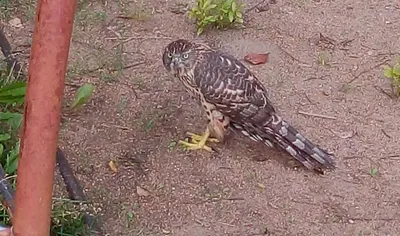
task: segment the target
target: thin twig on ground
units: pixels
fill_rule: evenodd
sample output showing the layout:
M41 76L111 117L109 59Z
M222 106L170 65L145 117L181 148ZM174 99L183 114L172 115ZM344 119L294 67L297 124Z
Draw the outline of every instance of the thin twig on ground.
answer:
M293 60L298 62L300 63L299 65L307 67L311 67L313 66L309 64L298 59L292 55L287 51L280 46L281 45L275 45L283 52Z
M306 92L304 93L305 97L310 104L315 104L310 98Z
M223 225L233 227L237 227L235 225L223 222L217 221L218 223Z
M387 96L391 99L392 99L395 97L393 96L389 93L384 90L384 89L380 87L375 85L374 87L377 91L382 93L383 94Z
M378 161L383 160L390 160L395 161L393 160L397 161L400 160L400 155L399 155L393 154L395 155L390 155L379 158Z
M354 131L353 131L342 133L342 134L332 129L329 129L333 134L343 139L351 138L355 136L358 133Z
M112 72L113 72L127 69L135 67L146 63L145 61L142 61L138 62L132 63L121 68L115 68L109 70Z
M95 68L82 72L82 74L90 74L97 71L105 68L106 64L104 62L102 65L98 66Z
M129 127L122 126L118 125L113 125L101 124L101 126L108 128L117 128L123 130L129 130Z
M96 45L86 42L80 41L76 39L73 38L71 41L78 44L85 46L92 49L100 51L104 51L106 49L101 47L97 45Z
M318 80L323 80L324 78L324 76L321 76L317 77L310 77L303 80L304 81L317 80L320 79Z
M137 93L135 88L130 84L127 82L122 82L120 83L130 88L132 91L136 99L140 99Z
M385 59L385 60L367 69L362 71L355 76L348 82L346 83L349 84L353 82L358 79L358 78L364 74L365 74L380 66L381 66L389 62L391 60L389 59Z
M142 37L134 36L132 37L131 37L124 39L110 48L111 49L113 49L121 45L122 44L129 42L133 40L143 40L160 39L172 39L171 37L161 36L154 36ZM121 40L118 38L107 38L105 39L112 40Z
M69 82L65 82L65 86L69 86L75 88L80 88L81 86L82 85L74 84Z
M308 116L316 117L326 119L336 120L337 119L336 117L324 115L320 114L310 113L302 111L298 111L299 114L302 114Z
M103 65L98 66L95 68L82 72L82 74L86 74L84 75L90 74L97 71L102 70L108 70L110 72L114 72L123 70L135 67L140 65L145 64L145 61L139 61L141 62L136 62L125 66L121 68L108 68L107 69L106 64L101 64Z
M265 2L267 0L263 0L261 1L255 5L246 10L245 13L246 14L251 11L253 10Z
M381 131L386 137L391 138L393 138L388 134L387 133L384 129L383 129L381 129Z
M399 157L400 159L400 155L389 155L388 158L390 158L392 160L398 160Z
M242 197L230 197L228 198L223 198L220 200L233 201L241 201L246 200Z
M371 218L355 217L350 217L348 218L354 221L381 221L400 221L400 218Z

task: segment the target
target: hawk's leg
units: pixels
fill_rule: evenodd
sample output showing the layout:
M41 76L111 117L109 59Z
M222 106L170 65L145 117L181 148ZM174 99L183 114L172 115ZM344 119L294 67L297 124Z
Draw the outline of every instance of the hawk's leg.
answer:
M188 132L187 133L190 139L190 142L184 141L180 141L178 142L187 148L187 149L192 150L204 149L208 151L212 151L212 148L206 145L206 141L216 143L221 141L223 137L222 130L223 125L219 119L221 118L222 114L218 112L214 109L213 105L207 103L202 98L201 103L206 113L207 118L208 122L207 127L203 135L200 135ZM210 136L216 137L211 139Z
M187 132L187 134L191 139L193 143L199 143L204 137L204 135L200 135L189 132ZM211 142L217 143L220 142L217 138L212 138L208 137L206 140L206 141Z
M219 142L218 139L210 138L210 131L208 127L207 127L203 135L199 135L191 133L188 132L189 135L191 139L191 142L184 141L180 140L179 143L184 146L189 150L193 150L204 149L211 152L212 150L212 148L206 145L207 140L208 141L213 142Z

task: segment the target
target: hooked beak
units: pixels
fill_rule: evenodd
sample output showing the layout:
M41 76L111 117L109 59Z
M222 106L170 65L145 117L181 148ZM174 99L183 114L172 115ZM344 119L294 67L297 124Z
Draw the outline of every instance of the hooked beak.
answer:
M170 68L173 71L178 71L180 69L181 61L179 57L173 57L171 61Z
M178 66L180 63L180 59L176 57L173 57L172 59L172 63L174 67L178 67Z

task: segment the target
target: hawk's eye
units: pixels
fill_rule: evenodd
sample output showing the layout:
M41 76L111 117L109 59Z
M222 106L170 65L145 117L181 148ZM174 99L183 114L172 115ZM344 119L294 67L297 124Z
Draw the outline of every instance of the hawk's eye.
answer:
M183 59L187 59L189 55L187 53L183 53L185 54L182 54Z
M168 58L172 58L172 54L170 53L167 54Z

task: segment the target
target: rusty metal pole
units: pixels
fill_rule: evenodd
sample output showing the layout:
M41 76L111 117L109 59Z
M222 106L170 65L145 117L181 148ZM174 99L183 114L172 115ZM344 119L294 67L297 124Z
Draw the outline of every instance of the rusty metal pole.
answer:
M60 118L61 105L64 87L64 82L75 10L76 6L76 0L39 0L37 6L35 24L29 68L27 93L25 102L24 119L22 130L20 154L18 163L17 182L15 205L15 212L13 222L13 233L17 236L44 236L50 234L50 218L52 198L53 183Z

